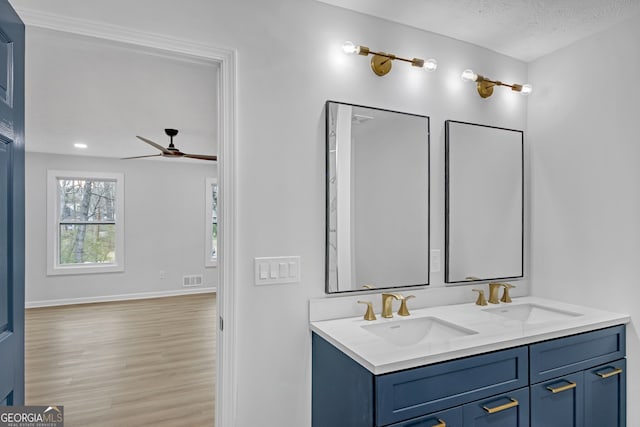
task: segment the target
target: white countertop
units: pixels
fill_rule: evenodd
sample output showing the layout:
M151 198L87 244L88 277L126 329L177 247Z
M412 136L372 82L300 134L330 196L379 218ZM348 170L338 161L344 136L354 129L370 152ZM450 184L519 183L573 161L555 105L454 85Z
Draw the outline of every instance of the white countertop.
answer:
M513 303L507 304L501 303L500 306L509 307L528 303L574 313L580 315L556 321L534 324L525 324L516 320L510 320L483 310L499 307L496 305L480 306L470 303L433 307L412 310L409 317L403 318L396 315L391 319L383 319L377 312L378 319L374 321L363 320L362 316L330 320L316 321L310 323L311 330L335 346L374 374L381 374L512 347L627 323L631 316L534 297L513 298ZM419 317L434 317L477 332L473 334L433 343L427 341L405 346L394 345L365 330L362 326L408 319L414 319Z

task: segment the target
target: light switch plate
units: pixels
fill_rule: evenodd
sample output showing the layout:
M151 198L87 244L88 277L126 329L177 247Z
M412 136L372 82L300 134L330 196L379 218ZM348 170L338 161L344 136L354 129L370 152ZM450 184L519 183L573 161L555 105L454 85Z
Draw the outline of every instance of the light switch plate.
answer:
M254 258L254 276L256 285L268 285L275 284L296 283L300 281L300 256L288 256L286 257L258 257Z

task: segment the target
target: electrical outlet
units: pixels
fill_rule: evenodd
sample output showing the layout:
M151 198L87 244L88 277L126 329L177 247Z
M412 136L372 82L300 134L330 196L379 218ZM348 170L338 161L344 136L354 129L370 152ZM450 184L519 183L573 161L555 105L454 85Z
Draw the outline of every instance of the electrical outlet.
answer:
M163 270L162 269L159 273L159 278L162 279L166 279L166 272Z
M430 260L430 271L433 273L440 272L441 270L441 251L438 249L433 249L432 251L431 249Z

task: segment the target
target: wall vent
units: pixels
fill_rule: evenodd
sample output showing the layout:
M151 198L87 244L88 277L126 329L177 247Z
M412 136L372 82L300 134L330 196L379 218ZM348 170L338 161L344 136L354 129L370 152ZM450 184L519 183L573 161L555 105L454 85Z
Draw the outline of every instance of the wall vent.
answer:
M201 275L185 275L187 276L183 276L183 287L189 287L202 286L203 282L203 276Z

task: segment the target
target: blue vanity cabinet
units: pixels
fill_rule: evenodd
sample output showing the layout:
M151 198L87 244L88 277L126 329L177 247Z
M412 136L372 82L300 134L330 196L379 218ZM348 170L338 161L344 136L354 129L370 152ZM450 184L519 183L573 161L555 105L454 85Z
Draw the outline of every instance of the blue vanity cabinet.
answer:
M529 426L530 409L529 402L529 388L525 387L511 392L474 402L464 405L463 409L464 427L482 427L486 426L497 427L525 427Z
M466 426L463 417L465 404L519 389L528 387L528 348L523 346L375 376L338 349L314 333L312 339L312 427L426 427L439 426L460 427ZM528 409L528 396L522 400ZM524 426L529 424L516 424L512 426Z
M537 384L531 386L531 427L580 427L584 426L584 376L582 372L578 372Z
M621 325L574 335L379 375L375 375L318 335L312 333L312 427L528 427L626 427L626 385L625 326Z
M522 346L434 364L396 372L375 376L375 406L377 426L381 427L403 420L407 420L506 392L528 386L528 352L526 346Z
M612 426L626 427L626 359L621 359L616 361L596 367L584 371L585 395L585 418L584 427L590 427Z
M624 358L626 351L625 325L621 325L537 343L530 345L530 376L532 385L537 383L587 369Z
M341 351L313 332L312 337L312 427L374 427L374 376L367 370Z
M530 345L531 409L531 427L588 427L593 426L622 427L626 426L626 393L625 326L617 326Z

